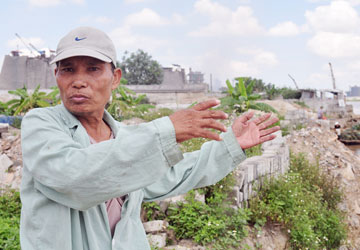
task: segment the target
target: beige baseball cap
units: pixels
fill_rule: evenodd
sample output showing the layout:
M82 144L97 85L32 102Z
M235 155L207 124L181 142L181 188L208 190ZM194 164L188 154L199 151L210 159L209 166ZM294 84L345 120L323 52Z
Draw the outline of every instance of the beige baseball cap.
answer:
M116 52L115 47L112 41L103 31L90 27L80 27L71 31L65 36L61 39L57 47L56 54L55 58L50 62L52 64L62 60L68 58L76 56L87 56L95 58L105 62L112 63L116 66Z

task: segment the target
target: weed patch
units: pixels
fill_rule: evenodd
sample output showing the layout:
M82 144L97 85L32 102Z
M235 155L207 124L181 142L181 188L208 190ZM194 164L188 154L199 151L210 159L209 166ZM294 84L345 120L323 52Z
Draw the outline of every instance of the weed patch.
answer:
M258 192L258 196L253 198L250 202L251 216L253 222L262 225L267 222L274 222L283 224L289 234L291 246L295 249L333 249L339 247L341 243L346 237L346 227L343 221L343 215L336 207L342 198L342 194L334 179L322 173L317 165L310 165L303 155L291 156L291 162L290 171L285 175L276 180L267 180Z
M19 230L21 205L19 192L11 191L5 191L0 198L0 249L5 249L20 250Z

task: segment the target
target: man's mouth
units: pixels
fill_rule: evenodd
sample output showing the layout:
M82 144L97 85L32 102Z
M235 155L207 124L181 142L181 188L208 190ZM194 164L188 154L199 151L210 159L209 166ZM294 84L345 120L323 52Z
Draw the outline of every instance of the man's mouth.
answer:
M70 100L71 100L76 103L80 103L85 101L89 99L89 97L85 95L81 94L75 94L70 96Z

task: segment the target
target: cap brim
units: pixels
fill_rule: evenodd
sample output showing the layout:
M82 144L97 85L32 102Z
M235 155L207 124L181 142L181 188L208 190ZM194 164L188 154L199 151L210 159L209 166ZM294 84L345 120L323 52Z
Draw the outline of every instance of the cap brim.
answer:
M86 48L72 48L74 49L69 49L61 52L55 56L55 58L49 63L52 64L62 60L72 57L79 56L87 56L95 58L108 63L112 62L112 59L99 52L98 51Z

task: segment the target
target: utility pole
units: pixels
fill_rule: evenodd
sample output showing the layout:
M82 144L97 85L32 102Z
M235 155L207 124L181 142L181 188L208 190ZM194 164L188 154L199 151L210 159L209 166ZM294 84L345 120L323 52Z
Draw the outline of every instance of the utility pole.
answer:
M335 79L332 67L332 65L329 61L329 63L331 74L333 85L333 89L336 89L336 86Z

